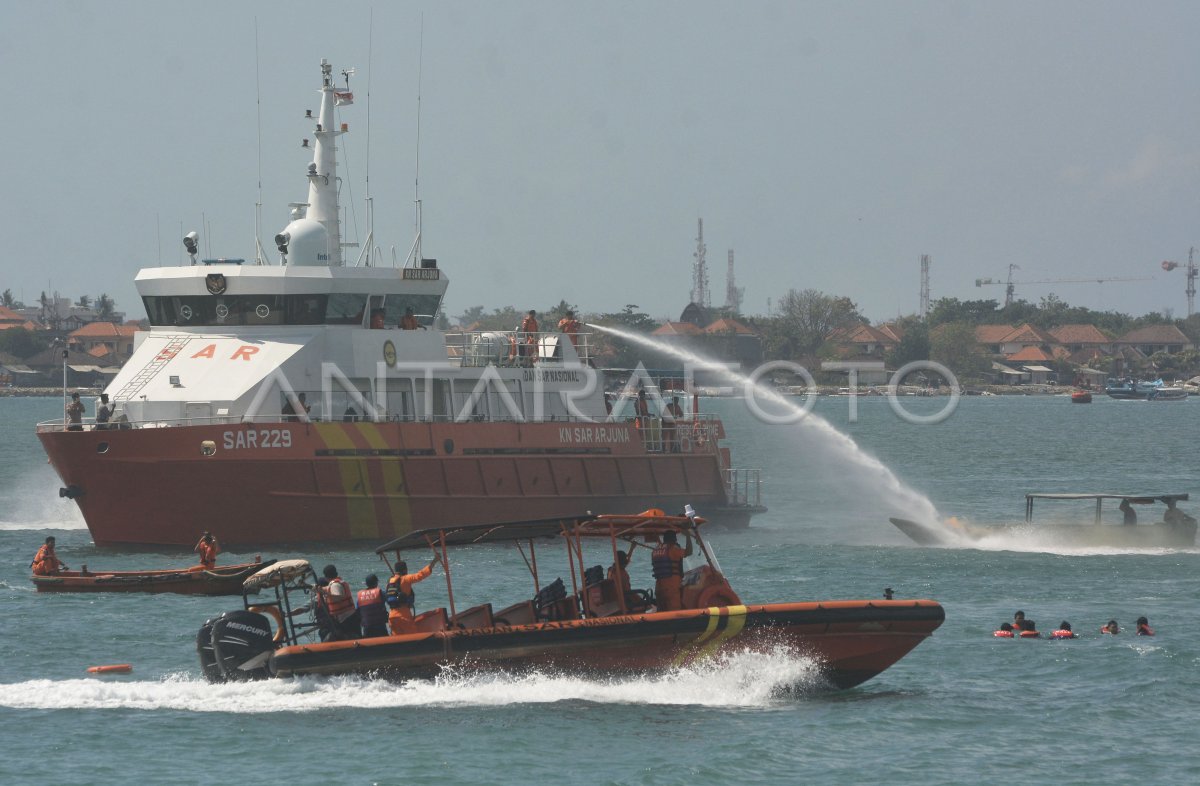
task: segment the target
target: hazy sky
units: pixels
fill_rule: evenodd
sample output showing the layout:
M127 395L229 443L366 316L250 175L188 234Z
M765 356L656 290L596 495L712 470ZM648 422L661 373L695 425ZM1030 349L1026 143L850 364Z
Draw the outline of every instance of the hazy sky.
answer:
M1003 286L975 288L975 278L1004 278L1009 263L1021 265L1015 280L1147 276L1146 281L1018 286L1017 295L1035 301L1052 290L1072 304L1131 312L1185 308L1183 271L1162 272L1162 259L1185 261L1189 246L1200 243L1200 3L1058 2L636 2L377 3L374 8L373 52L368 56L370 4L357 2L0 2L6 184L0 218L5 244L0 283L30 303L46 288L73 297L106 291L135 318L144 315L131 280L140 267L185 262L180 231L208 229L206 256L252 257L258 162L255 19L258 24L264 245L287 223L287 203L306 199L303 109L318 107L319 59L356 69L356 104L341 111L352 132L341 140L350 158L342 204L353 209L345 234L362 236L370 76L370 171L378 240L404 258L411 243L420 24L425 15L420 164L425 256L436 257L451 280L446 310L454 316L470 305L542 307L564 298L591 312L635 303L654 316L675 318L689 298L697 217L704 217L714 304L724 303L727 250L733 248L747 313L760 313L788 287L850 296L875 321L918 310L920 254L932 255L932 297L1003 298Z

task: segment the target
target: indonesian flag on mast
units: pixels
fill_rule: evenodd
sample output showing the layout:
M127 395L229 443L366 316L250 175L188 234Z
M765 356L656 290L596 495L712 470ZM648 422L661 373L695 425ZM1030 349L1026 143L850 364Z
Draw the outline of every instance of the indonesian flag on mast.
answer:
M334 91L335 106L349 105L353 103L354 97L352 91Z

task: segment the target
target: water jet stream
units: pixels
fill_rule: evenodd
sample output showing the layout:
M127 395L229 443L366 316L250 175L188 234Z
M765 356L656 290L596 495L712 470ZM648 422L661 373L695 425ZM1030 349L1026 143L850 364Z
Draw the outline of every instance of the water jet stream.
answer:
M793 413L799 418L791 427L801 430L828 451L822 458L828 463L836 463L831 469L842 468L852 470L853 474L837 472L836 477L843 482L849 477L860 477L869 489L884 496L889 509L899 511L898 516L921 522L940 523L941 518L934 504L925 496L905 484L881 461L862 450L852 438L837 429L826 420L767 386L753 381L745 374L726 368L724 364L699 354L621 329L589 323L588 326L650 349L668 354L699 367L717 369L744 386L753 388L757 396ZM886 527L886 517L879 522Z

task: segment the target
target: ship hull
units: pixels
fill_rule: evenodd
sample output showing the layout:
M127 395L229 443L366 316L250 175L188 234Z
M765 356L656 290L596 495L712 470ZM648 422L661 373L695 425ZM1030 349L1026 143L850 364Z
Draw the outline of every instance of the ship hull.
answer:
M851 688L877 675L909 653L944 621L944 608L932 601L835 601L724 607L465 630L456 629L401 636L285 647L271 655L271 670L278 675L381 675L401 679L435 676L445 665L465 664L472 668L548 668L574 673L660 673L734 650L773 652L780 647L817 660L826 678L838 688Z
M37 435L65 486L59 493L76 501L97 545L192 545L201 531L212 530L227 546L324 541L379 541L399 537L414 528L574 516L593 510L694 507L718 523L744 527L760 508L730 504L722 474L728 457L713 443L689 445L689 453L649 453L633 424L499 423L291 423L206 425L77 432L43 429Z

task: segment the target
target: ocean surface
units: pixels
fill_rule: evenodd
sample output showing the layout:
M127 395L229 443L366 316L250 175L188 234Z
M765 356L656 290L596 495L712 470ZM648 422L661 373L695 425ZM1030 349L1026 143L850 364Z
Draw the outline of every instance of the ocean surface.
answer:
M1026 527L970 547L929 549L912 545L886 518L956 517L983 524L1019 523L1024 517L1024 493L1038 491L1189 492L1188 513L1200 512L1200 398L1181 403L1098 401L1075 406L1065 397L969 397L942 423L919 426L896 415L883 398L859 398L853 423L847 398L821 398L812 417L796 425L764 424L739 400L702 399L702 409L724 416L736 465L762 468L764 513L747 530L710 533L723 569L746 601L780 601L881 597L885 586L903 597L938 599L946 608L947 623L899 664L853 691L829 690L813 663L792 655L733 653L720 661L654 678L603 680L556 673L448 673L432 682L387 683L360 679L300 679L211 687L200 678L193 640L201 623L241 600L175 596L37 595L28 579L30 559L47 534L54 534L66 564L123 569L191 564L193 555L95 548L73 504L57 498L58 481L34 437L34 424L62 413L58 399L0 399L0 784L293 782L303 784L727 784L1200 783L1196 723L1200 716L1200 551L1068 549L1048 545ZM468 573L478 576L478 601L515 599L526 593L524 567L515 551L483 547L455 556L456 598L472 599ZM297 545L262 556L333 562L357 590L367 572L385 572L370 550ZM1068 619L1083 638L1069 642L997 640L990 633L1020 608L1046 632ZM1130 629L1139 615L1149 616L1156 638L1098 636L1098 628L1111 617ZM445 603L440 572L417 589L424 608ZM84 669L106 663L133 663L129 676L93 678ZM948 398L903 400L912 413L932 415ZM1089 504L1045 510L1061 520L1091 517Z

